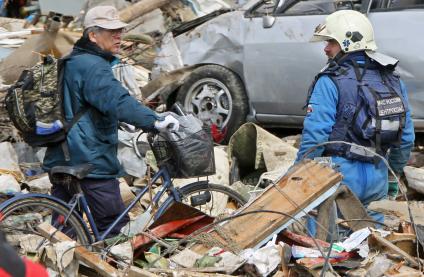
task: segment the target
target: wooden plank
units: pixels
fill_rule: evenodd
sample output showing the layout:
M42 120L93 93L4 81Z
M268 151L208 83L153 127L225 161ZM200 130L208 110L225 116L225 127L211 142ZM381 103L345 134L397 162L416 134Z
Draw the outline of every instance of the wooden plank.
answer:
M327 191L341 181L342 175L330 168L317 163L313 161L303 161L297 165L287 174L278 181L275 186L271 186L240 212L246 212L262 210L267 210L276 211L292 215L296 215ZM271 235L275 233L281 226L288 222L291 218L280 214L266 213L253 213L248 215L236 218L219 227L219 232L215 229L209 233L213 240L219 242L224 245L237 245L240 249L251 248L256 246ZM208 250L208 246L200 242L191 247L191 250L203 254ZM224 233L231 238L231 244L220 236L219 233Z
M392 266L385 272L384 271L384 276L391 277L411 277L418 276L422 277L424 275L420 271L404 265L404 261L402 261Z
M385 276L390 277L421 277L424 275L420 272L406 272L397 274L391 275L389 275L385 273Z
M374 233L371 235L374 240L375 240L381 245L388 248L390 250L397 254L402 256L411 266L418 267L418 263L416 259L395 245L391 242L386 239L379 236L378 234Z
M129 277L159 277L159 275L157 275L146 270L135 266L131 266L129 272L124 276Z
M288 244L279 244L279 251L281 259L280 267L280 271L282 275L282 277L286 277L290 276L290 272L289 265L292 255L291 248Z
M28 36L32 34L39 34L43 32L45 30L42 28L38 28L36 29L31 29L33 30L27 29L29 30L24 30L12 32L5 32L0 34L0 39L13 38L17 38L24 37Z
M340 277L340 275L335 272L328 271L328 270L322 274L322 269L310 270L312 269L304 269L313 277L319 277L323 276L326 277Z
M17 80L23 70L31 67L40 61L40 55L37 53L48 54L52 54L56 57L60 57L72 50L73 45L77 38L73 36L75 34L60 30L56 33L46 31L41 34L35 34L28 38L22 46L15 50L11 54L4 58L0 64L0 74L5 84L12 84Z
M417 252L416 245L416 235L412 233L402 233L392 232L384 239L386 239L407 253L412 256L416 255L416 250Z
M405 241L415 241L416 239L416 235L412 233L402 233L392 232L386 237L385 237L387 240L393 243L395 243Z
M233 275L231 275L224 274L213 272L209 272L205 271L205 272L196 271L194 270L199 270L202 268L196 269L168 269L150 268L149 271L157 273L167 274L172 276L187 277L211 277L215 276L220 277L229 277ZM211 268L208 270L212 270L215 268ZM203 269L206 270L208 269Z
M330 243L317 239L315 239L315 240L310 237L305 236L297 234L287 230L286 230L282 232L282 236L290 241L294 242L294 244L305 247L310 248L317 248L316 243L321 247L325 248L329 248L330 247Z
M120 11L119 12L119 16L122 21L127 22L134 20L134 19L154 10L161 7L170 2L170 0L142 0L138 2L127 7Z
M75 248L75 252L76 258L83 262L92 268L97 272L103 276L110 277L116 277L121 276L117 269L110 265L106 262L100 259L98 255L90 251L83 246L79 246ZM47 239L53 242L53 243L63 241L74 241L63 233L59 231L48 223L44 222L37 226L37 230Z
M275 277L286 277L289 275L287 275L282 271L278 271L272 276Z
M297 264L303 267L307 270L314 270L322 268L324 266L326 258L322 257L317 257L319 258L303 258L296 260L296 264ZM337 258L331 258L327 261L331 264L335 264L347 261L352 258L356 256L356 253L350 252L340 252Z

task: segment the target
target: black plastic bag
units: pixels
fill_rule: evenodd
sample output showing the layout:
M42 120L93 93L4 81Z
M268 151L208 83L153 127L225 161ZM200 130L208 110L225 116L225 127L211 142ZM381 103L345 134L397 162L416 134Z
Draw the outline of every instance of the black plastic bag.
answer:
M151 146L158 164L158 166L166 166L171 174L171 177L184 178L206 176L215 174L214 146L209 127L203 125L202 121L190 114L181 116L172 115L178 119L180 126L179 130L174 132L166 132L156 135L151 143Z

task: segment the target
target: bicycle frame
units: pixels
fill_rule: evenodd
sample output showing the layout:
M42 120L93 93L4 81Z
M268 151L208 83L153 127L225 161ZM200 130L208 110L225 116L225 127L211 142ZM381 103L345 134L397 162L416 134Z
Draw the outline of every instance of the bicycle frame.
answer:
M51 195L44 194L38 193L28 193L26 194L22 193L18 193L16 194L6 194L12 198L10 198L0 204L0 211L3 210L6 207L15 202L28 198L45 198L53 201L65 208L69 208L69 204L60 199L57 198ZM84 222L82 216L76 212L74 212L74 214L82 224L82 225L85 230L86 234L89 234L89 230L87 226ZM89 237L89 240L91 244L92 242L92 237ZM0 214L0 221L2 220L2 216L1 211ZM71 209L68 217L71 215L72 211Z
M21 194L13 194L13 197L0 204L0 210L12 203L21 199L34 197L45 198L52 200L69 209L69 213L65 219L65 223L72 213L79 218L87 234L89 234L87 225L82 218L78 211L85 213L94 236L94 242L101 241L105 239L109 235L111 231L128 213L145 194L149 190L149 186L147 186L139 192L128 206L108 228L104 233L100 234L89 208L86 198L82 192L75 194L73 198L67 203L51 195L35 193ZM165 192L169 191L174 200L178 202L182 201L180 194L174 186L168 171L166 167L160 167L159 171L152 177L150 184L155 183L160 178L162 178L163 183L159 192L155 194L150 205L147 209L149 212L152 208L152 205L157 205L159 201ZM166 206L160 206L155 215L155 219L163 213ZM93 241L91 236L90 241ZM79 207L79 209L75 208ZM1 219L1 212L0 217Z
M100 234L96 225L93 217L89 209L88 204L85 197L82 193L78 193L71 201L68 205L71 205L73 210L77 204L80 204L82 210L86 215L90 226L92 230L94 235L95 241L101 241L105 239L110 233L113 228L119 223L145 194L149 190L149 186L147 186L138 193L134 199L128 206L108 228L104 233ZM151 210L153 204L157 205L157 204L164 193L168 190L170 191L172 196L175 200L180 202L181 200L180 196L177 190L173 186L171 178L167 169L163 167L151 178L150 184L154 183L160 178L162 177L163 183L159 192L155 194L150 205L146 210ZM165 207L161 206L157 211L156 215L160 215Z

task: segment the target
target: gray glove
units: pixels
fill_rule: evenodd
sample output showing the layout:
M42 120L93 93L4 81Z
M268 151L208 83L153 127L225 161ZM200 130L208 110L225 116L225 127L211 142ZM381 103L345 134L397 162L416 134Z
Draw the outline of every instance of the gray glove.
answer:
M179 128L179 122L176 118L171 115L167 115L163 120L159 120L155 121L154 127L160 132L167 131L177 131Z

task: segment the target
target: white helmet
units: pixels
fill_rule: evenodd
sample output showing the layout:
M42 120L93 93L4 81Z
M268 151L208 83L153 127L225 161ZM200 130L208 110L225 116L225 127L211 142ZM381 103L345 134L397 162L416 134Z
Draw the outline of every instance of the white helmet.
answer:
M339 44L343 52L347 53L362 50L368 50L375 51L377 48L374 38L374 33L372 25L366 16L359 12L351 10L341 10L333 13L328 16L327 17L324 24L320 24L315 30L311 42L322 41L326 41L334 38Z

